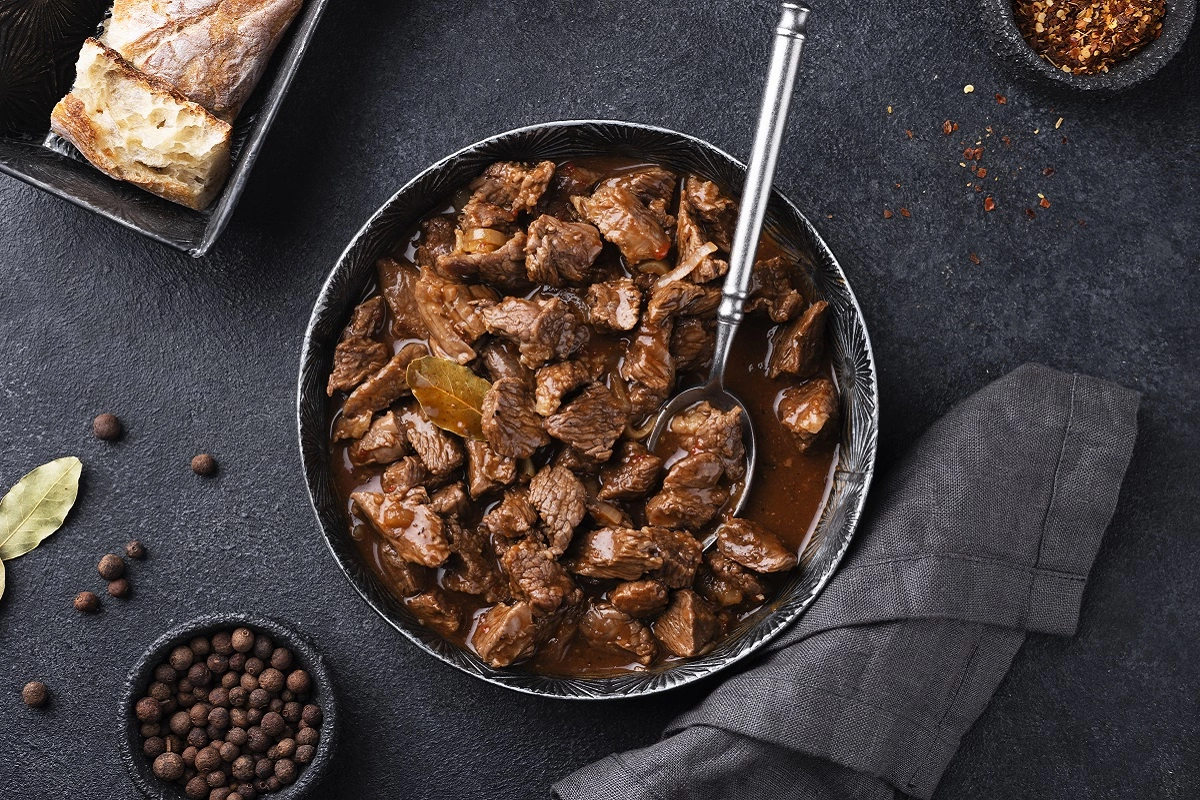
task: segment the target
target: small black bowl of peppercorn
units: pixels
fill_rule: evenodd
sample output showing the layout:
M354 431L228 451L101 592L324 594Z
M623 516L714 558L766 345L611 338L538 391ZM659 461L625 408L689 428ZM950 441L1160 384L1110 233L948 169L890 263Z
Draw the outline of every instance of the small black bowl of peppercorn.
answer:
M1108 93L1123 91L1152 77L1181 50L1195 18L1196 0L984 0L996 30L998 54L1030 76L1077 90Z
M332 758L337 723L336 704L331 680L320 655L301 636L275 620L237 613L199 617L173 628L154 642L130 672L120 701L121 755L134 783L147 797L174 800L297 800L319 784Z

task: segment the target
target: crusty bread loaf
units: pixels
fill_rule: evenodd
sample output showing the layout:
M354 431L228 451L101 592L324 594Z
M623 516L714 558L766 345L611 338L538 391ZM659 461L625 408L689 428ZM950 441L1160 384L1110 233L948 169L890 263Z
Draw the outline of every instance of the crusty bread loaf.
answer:
M255 87L275 47L302 4L302 0L115 0L111 17L100 40L144 73L166 80L180 92L226 121L232 121Z
M180 94L163 81L141 74L115 52L88 38L80 52L74 89L53 108L51 130L74 144L92 164L114 178L127 181L164 198L198 210L207 206L219 191L230 169L230 125Z

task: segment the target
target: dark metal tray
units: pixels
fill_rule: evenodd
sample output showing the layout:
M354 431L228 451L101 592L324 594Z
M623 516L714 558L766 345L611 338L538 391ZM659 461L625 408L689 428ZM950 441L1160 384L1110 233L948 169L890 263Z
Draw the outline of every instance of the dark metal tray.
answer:
M223 190L207 209L199 212L154 196L132 185L109 178L86 162L68 143L52 135L47 140L45 131L0 135L0 171L10 175L193 256L204 256L227 225L270 127L285 96L328 0L306 0L275 52L254 93L234 123L232 138L233 167ZM78 52L80 43L40 41L35 35L26 37L22 47L11 47L7 58L37 61L64 57L64 52ZM25 21L17 17L0 21L1 33L20 38ZM71 84L50 71L42 77L61 97ZM5 63L3 68L14 69L21 65ZM48 130L49 109L44 113Z

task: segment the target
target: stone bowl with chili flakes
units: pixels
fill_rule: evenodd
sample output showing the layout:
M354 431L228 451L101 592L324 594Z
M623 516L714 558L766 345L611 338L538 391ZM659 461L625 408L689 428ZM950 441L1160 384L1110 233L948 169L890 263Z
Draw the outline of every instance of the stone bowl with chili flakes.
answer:
M704 678L756 652L809 608L846 553L858 522L874 468L878 426L878 398L875 366L865 323L845 274L815 229L791 202L775 191L766 214L764 232L807 277L814 295L828 303L829 368L841 395L840 422L830 433L829 461L821 481L828 488L801 520L784 518L795 538L799 565L779 574L779 585L770 598L746 616L733 619L720 642L707 642L695 655L602 674L548 674L514 660L504 666L422 624L402 594L389 589L388 578L363 551L379 538L350 523L350 510L340 488L342 455L330 443L335 418L342 419L327 390L336 348L351 314L378 285L377 262L406 257L413 229L425 216L454 204L454 198L495 162L556 163L556 168L587 159L622 159L704 179L734 199L744 181L746 167L707 142L667 129L619 121L562 121L522 128L485 139L438 162L407 183L366 222L333 269L314 306L301 356L297 406L302 464L321 531L340 568L371 607L419 649L470 675L515 691L558 698L589 700L641 696L675 688ZM454 635L478 632L474 621L459 616ZM764 418L775 415L773 407L758 406ZM770 476L764 474L756 487L771 486ZM439 566L434 578L441 581L449 571ZM803 465L791 461L794 473Z
M1195 18L1196 0L984 0L996 35L995 50L1002 58L1030 77L1083 91L1113 93L1129 89L1154 75L1181 50Z

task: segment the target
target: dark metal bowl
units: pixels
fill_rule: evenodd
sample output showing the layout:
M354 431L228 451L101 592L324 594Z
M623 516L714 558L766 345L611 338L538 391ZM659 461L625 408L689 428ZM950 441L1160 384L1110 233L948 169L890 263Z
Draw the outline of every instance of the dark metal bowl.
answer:
M1196 0L1168 0L1161 36L1127 59L1114 65L1108 72L1094 75L1076 75L1064 72L1039 56L1024 38L1016 24L1012 0L984 0L985 12L990 18L996 36L995 49L1001 57L1032 78L1082 91L1114 93L1127 89L1146 80L1155 74L1180 51L1187 38L1195 17Z
M293 784L269 795L272 800L299 800L320 784L328 772L336 744L338 719L336 698L332 680L319 653L299 634L276 620L240 613L204 615L173 627L152 643L129 673L118 704L119 744L120 756L134 784L146 797L158 800L186 800L183 787L176 783L168 783L153 775L151 760L142 753L139 724L134 713L134 705L144 694L152 681L154 668L166 659L172 649L199 635L207 635L244 626L258 633L266 633L277 643L290 649L298 665L310 674L314 688L311 699L322 707L323 718L319 741L314 759L300 770Z
M876 374L871 347L859 306L836 259L804 216L782 194L773 194L764 228L807 268L819 294L832 305L831 335L834 367L842 392L843 427L833 487L802 564L777 598L750 618L708 654L643 672L609 677L568 678L539 675L518 668L496 669L420 625L362 560L351 538L347 510L335 493L330 466L330 420L324 391L339 335L375 275L374 264L426 214L445 205L448 198L496 160L560 160L595 155L625 155L708 177L736 198L740 193L746 167L703 140L661 128L616 121L565 121L522 128L481 141L439 161L408 183L368 220L339 259L316 301L303 345L298 388L298 423L303 466L315 512L331 552L351 583L379 614L419 647L451 665L483 680L530 694L582 699L629 697L659 692L701 679L750 655L799 616L829 579L850 543L874 468L878 424Z

